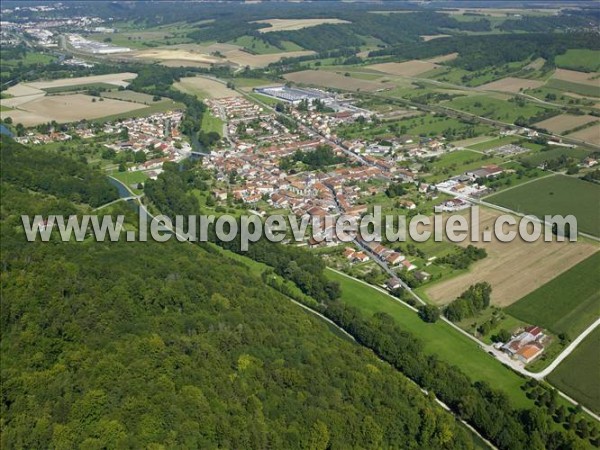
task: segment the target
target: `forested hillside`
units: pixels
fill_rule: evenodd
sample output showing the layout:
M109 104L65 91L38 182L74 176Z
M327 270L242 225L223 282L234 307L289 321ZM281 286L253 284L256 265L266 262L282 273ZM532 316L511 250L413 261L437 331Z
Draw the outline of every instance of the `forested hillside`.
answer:
M474 448L469 432L403 376L363 348L336 336L321 321L296 306L233 261L195 246L179 243L96 243L90 239L80 243L25 243L19 216L49 210L69 214L88 208L70 203L70 192L59 191L34 180L44 169L27 173L22 152L10 153L15 167L10 178L2 176L3 207L1 212L2 274L1 411L2 447L47 449L178 448ZM63 186L78 175L65 173ZM41 151L37 159L49 156Z

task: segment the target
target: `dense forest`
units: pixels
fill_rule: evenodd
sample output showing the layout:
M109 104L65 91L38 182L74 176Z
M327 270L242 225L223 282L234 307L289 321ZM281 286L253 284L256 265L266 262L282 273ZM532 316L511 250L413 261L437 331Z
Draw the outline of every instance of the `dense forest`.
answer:
M323 262L319 257L302 249L260 241L252 244L244 255L273 267L278 274L297 285L305 295L318 300L317 309L353 335L357 340L450 406L455 413L475 427L480 433L501 449L548 449L585 448L585 443L572 431L564 431L551 425L556 419L551 411L539 409L519 410L514 408L505 394L482 382L474 382L459 368L438 360L435 356L425 354L419 338L397 327L393 319L385 313L378 313L371 317L364 317L356 309L346 306L339 298L339 287L325 283ZM176 169L172 168L159 176L156 182L148 184L147 197L160 211L177 214L173 203L180 203L192 208L191 204L183 200L197 183L195 179L201 175L192 164L187 164ZM472 287L462 295L469 307L474 309L488 305L490 290L486 282ZM215 243L237 253L241 253L239 241L224 242L216 240L213 233L212 238ZM469 258L478 259L486 256L475 247L469 250ZM182 199L178 202L173 200L174 196Z
M402 59L423 59L451 53L458 52L459 56L454 60L447 63L448 65L472 71L479 70L489 66L501 66L507 63L540 57L552 62L555 56L563 53L570 48L578 48L600 50L600 42L595 33L572 33L566 34L533 33L525 34L486 35L478 36L457 36L442 38L416 44L402 44L383 49L370 52L369 56L385 56L390 55Z
M395 369L377 359L371 352L333 333L323 322L296 306L240 265L213 251L182 243L98 243L90 239L83 242L26 243L20 223L20 215L47 211L68 214L85 212L89 206L68 201L72 194L32 179L43 170L30 173L25 164L29 156L2 142L2 159L8 150L16 167L9 179L2 174L3 205L0 218L2 287L1 330L2 448L110 449L123 448L390 448L474 448L470 433ZM75 185L79 172L61 174L64 185ZM119 212L128 207L121 203L108 211ZM50 168L58 176L59 168Z

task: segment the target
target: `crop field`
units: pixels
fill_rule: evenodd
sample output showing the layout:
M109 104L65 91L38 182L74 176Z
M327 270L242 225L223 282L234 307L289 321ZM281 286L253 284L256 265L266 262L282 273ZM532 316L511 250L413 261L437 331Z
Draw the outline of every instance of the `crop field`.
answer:
M576 71L572 70L562 69L556 69L552 79L562 80L573 83L581 84L585 84L599 88L600 88L600 80L598 77L599 73L589 73Z
M137 52L133 55L137 58L164 61L170 61L172 60L185 62L186 61L209 64L218 63L220 59L211 55L202 53L198 53L191 50L179 49L169 49L163 48L161 49L150 49Z
M91 84L96 83L104 83L116 86L127 86L129 83L125 80L130 80L137 77L136 73L124 72L126 73L118 73L101 75L97 75L84 77L66 78L54 80L23 83L28 86L37 89L43 90L43 89Z
M430 58L425 61L436 64L451 61L457 58L458 57L458 53L454 52L456 53L452 53L435 57L434 58Z
M600 86L596 86L588 84L577 83L558 79L550 79L545 86L549 88L567 92L580 95L586 97L600 97Z
M434 35L424 35L420 36L423 40L423 41L427 42L431 40L437 39L445 37L450 37L450 35L444 34L438 34Z
M518 78L512 77L508 77L479 86L478 90L479 89L484 90L499 91L511 93L517 93L523 90L537 88L544 84L542 81L525 79Z
M14 123L21 123L25 126L32 126L53 121L60 123L74 122L83 119L95 119L143 109L145 105L131 102L109 99L102 101L93 101L94 97L81 94L70 94L72 95L49 96L39 97L20 105L19 108L2 114L2 117L11 117Z
M533 214L539 217L549 214L567 215L572 214L577 218L578 231L600 236L600 185L561 175L551 176L526 185L517 187L513 189L486 197L485 201L525 214Z
M446 304L453 300L471 285L480 282L487 281L492 285L491 304L503 307L516 302L525 295L535 290L597 251L597 246L586 242L545 242L541 239L531 243L516 239L509 243L501 242L494 238L491 242L473 242L475 246L486 250L488 256L472 265L469 271L455 277L438 282L424 288L425 295L435 304ZM479 223L480 231L493 230L495 220L503 213L487 208L480 208L480 218ZM543 180L505 192L509 194L520 189L524 189ZM463 212L469 222L471 212ZM465 246L471 243L468 239L460 244Z
M516 373L507 368L483 351L472 341L443 322L428 324L422 321L417 314L384 293L374 288L327 269L326 274L329 279L339 282L341 287L341 301L360 310L364 314L368 316L378 312L384 312L392 316L399 327L417 336L424 344L425 352L436 355L442 360L460 367L476 381L486 381L491 385L503 390L511 399L515 406L527 407L531 404L520 388L523 381Z
M560 134L578 127L591 122L597 121L599 118L589 115L580 115L562 114L537 123L534 126L545 129L551 132Z
M600 358L598 358L598 350L600 347L600 328L596 328L591 334L587 336L579 346L548 376L548 380L559 389L596 413L600 413L600 385L598 382L598 375L600 372Z
M565 333L572 339L576 337L595 321L600 313L600 279L597 275L600 267L600 251L589 257L508 307L507 312L517 318L529 323L538 325L551 331L556 334Z
M472 95L474 96L461 97L442 103L445 106L480 116L508 123L512 123L521 116L528 119L545 110L543 107L530 103L526 103L520 106L515 102L508 102L506 98L496 98L485 95Z
M437 68L438 66L432 62L417 60L405 61L407 62L397 63L394 62L390 63L383 63L366 66L366 68L392 75L408 77L413 77Z
M568 135L568 137L577 139L597 145L600 145L600 124L596 124L594 125L575 132Z
M49 94L56 94L61 93L83 91L88 90L101 89L110 90L115 88L115 86L111 84L100 82L96 83L90 83L71 86L62 86L45 88L42 90Z
M232 44L238 45L248 50L253 53L260 54L265 54L280 53L284 51L301 51L305 49L292 42L288 41L283 41L282 44L283 49L272 45L260 38L252 36L242 36L231 41Z
M327 87L335 89L339 89L355 91L359 90L368 91L373 91L385 87L385 85L374 81L358 79L349 77L333 72L316 70L305 70L284 75L284 78L295 83L301 84Z
M100 93L102 97L120 100L146 104L151 104L155 103L152 95L147 94L139 92L128 90L119 91L115 89L114 91L104 92Z
M309 50L284 52L254 55L241 50L235 50L226 53L225 55L226 59L241 66L249 66L252 68L263 67L280 60L283 58L292 57L305 56L314 54L314 52Z
M267 19L256 21L256 23L264 23L266 27L257 30L262 33L281 31L289 31L312 27L324 24L346 24L351 22L334 18L319 18L317 19Z
M600 51L596 50L580 49L569 49L565 54L556 56L555 61L557 67L566 69L579 70L584 70L589 72L600 71Z
M225 84L209 79L202 77L188 77L184 78L181 78L179 82L176 82L172 85L177 89L183 92L191 95L195 95L200 98L221 98L238 96L241 95L234 90L228 88Z

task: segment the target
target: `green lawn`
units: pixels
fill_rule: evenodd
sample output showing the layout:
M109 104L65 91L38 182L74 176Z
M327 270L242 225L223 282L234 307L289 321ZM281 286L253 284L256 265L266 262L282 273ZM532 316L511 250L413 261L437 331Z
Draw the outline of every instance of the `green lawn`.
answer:
M600 266L600 251L593 255L529 294L505 309L510 314L523 321L543 327L557 334L566 332L570 338L574 338L592 323L600 314L600 277L598 277Z
M425 345L425 351L435 354L442 360L459 367L474 380L487 381L490 385L503 391L509 396L514 406L519 407L530 407L532 403L520 388L523 383L523 379L479 348L476 343L458 332L444 322L438 322L434 324L428 324L422 321L414 312L385 294L362 283L329 270L326 270L327 277L340 283L342 290L341 301L357 308L363 313L369 315L379 312L384 312L392 316L401 328L419 337Z
M561 175L551 176L507 191L492 195L486 198L488 202L511 209L520 213L534 214L539 217L552 214L573 215L577 218L578 230L596 236L600 236L600 185L575 178Z
M598 379L600 372L600 359L598 356L598 350L600 347L600 328L596 328L548 377L549 381L565 393L597 413L600 413L600 386Z
M561 68L591 72L600 70L600 50L578 49L569 49L565 54L556 56L555 59L556 66Z
M144 183L148 178L147 173L142 171L130 172L129 171L123 172L114 171L111 175L114 178L120 181L128 187L132 191L136 194L141 194L143 191L137 188L138 183Z
M219 118L213 115L207 110L202 116L201 129L207 133L211 132L215 132L222 136L223 132L223 121Z
M247 95L249 96L249 97L265 104L269 106L273 106L273 107L279 103L285 103L284 101L258 93L251 93Z
M467 170L478 168L484 165L497 164L503 160L499 157L493 157L469 150L458 150L446 154L440 157L430 164L432 174L425 177L428 182L438 182L451 176L462 174Z

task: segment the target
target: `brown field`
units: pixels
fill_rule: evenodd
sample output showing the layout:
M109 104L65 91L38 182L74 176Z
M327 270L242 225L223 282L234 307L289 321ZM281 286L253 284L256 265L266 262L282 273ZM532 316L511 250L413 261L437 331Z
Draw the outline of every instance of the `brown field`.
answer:
M220 98L240 96L241 95L234 90L227 88L225 84L209 79L201 77L189 77L185 78L181 78L179 82L174 83L174 87L182 92L197 96L201 98Z
M263 67L271 63L276 62L285 57L292 57L309 55L315 53L312 51L304 51L286 52L258 55L254 55L243 51L238 45L220 43L210 45L182 44L176 46L164 47L139 51L132 53L133 58L147 59L161 61L161 64L171 67L177 67L194 66L207 67L211 64L222 63L230 63L242 66L249 66L253 68ZM214 52L220 52L224 57L218 57L213 55Z
M314 54L314 52L307 50L256 55L251 54L240 50L234 50L226 53L225 54L226 59L241 66L249 66L252 68L257 68L266 66L283 58L288 57L304 56Z
M0 100L0 104L5 107L16 108L22 105L32 101L38 98L44 97L47 94L43 91L39 90L37 94L29 95L25 95L17 97L13 97L5 99Z
M516 78L512 77L508 77L492 82L488 83L478 87L478 89L483 90L490 90L514 93L518 93L522 90L537 88L543 85L544 82L536 80L532 80Z
M110 99L92 102L93 97L81 94L71 94L73 95L47 96L35 99L19 106L19 109L3 112L2 117L11 117L14 123L21 123L25 126L33 126L54 120L60 123L74 122L83 119L94 119L146 108L143 104Z
M30 87L41 89L75 86L79 85L97 83L101 83L112 84L116 86L126 86L130 83L124 80L130 80L137 77L137 73L116 73L112 74L98 75L84 77L68 78L46 81L23 83Z
M451 35L443 34L439 34L435 35L423 35L419 37L423 38L423 41L427 42L431 40L437 39L439 38L448 37Z
M33 95L46 94L40 89L34 88L30 86L25 84L20 83L10 87L2 93L7 94L13 97L29 96Z
M263 23L271 25L260 29L258 31L263 33L279 31L286 31L297 30L305 28L317 26L323 24L346 24L350 22L344 20L332 18L324 18L320 19L268 19L256 21L256 23Z
M458 54L458 53L454 52L456 53L452 53L428 59L426 61L434 64L441 63L453 60L457 58Z
M533 61L523 68L526 69L531 69L538 70L542 68L546 60L543 58L537 58L537 59Z
M491 299L493 304L504 307L510 305L594 253L599 248L595 245L585 242L569 243L545 242L541 240L531 243L526 243L520 240L504 243L494 240L490 242L479 242L473 244L487 251L488 257L473 264L469 272L435 284L425 290L428 297L436 304L446 304L453 300L474 283L488 281L492 287ZM480 211L480 230L493 229L495 219L503 213L483 207ZM466 241L461 245L469 245ZM466 212L467 218L471 212Z
M600 86L600 82L599 73L588 73L576 71L565 69L556 69L553 78L580 84L584 84L592 86Z
M574 133L568 135L568 137L577 139L600 146L600 123L592 126L578 131Z
M204 53L199 53L193 50L177 49L150 49L137 52L132 56L137 58L164 61L172 60L196 62L212 64L223 60L223 59L214 57Z
M562 114L537 123L536 122L535 126L551 131L551 132L560 134L585 124L598 120L598 118L590 115L578 115Z
M379 82L352 78L334 72L311 70L305 70L284 75L285 79L296 83L326 87L337 89L356 91L356 90L371 91L383 88L385 86Z
M368 68L388 74L400 76L411 77L427 72L438 67L436 64L426 61L414 60L398 63L384 63L367 66Z
M462 15L466 12L472 13L476 13L491 17L505 17L516 14L523 15L551 15L561 11L561 8L535 9L527 8L529 9L509 8L457 8L450 10L440 10L440 12L452 15Z

